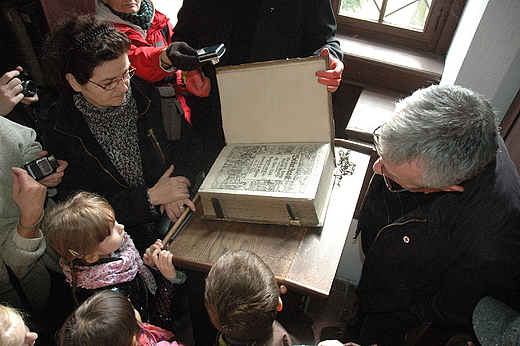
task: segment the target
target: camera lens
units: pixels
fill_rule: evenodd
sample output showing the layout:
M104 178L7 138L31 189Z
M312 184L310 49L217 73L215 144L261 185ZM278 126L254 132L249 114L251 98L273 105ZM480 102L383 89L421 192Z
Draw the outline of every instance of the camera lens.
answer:
M36 95L37 93L37 86L35 82L31 80L26 80L22 82L22 88L23 86L22 94L26 97L32 97Z

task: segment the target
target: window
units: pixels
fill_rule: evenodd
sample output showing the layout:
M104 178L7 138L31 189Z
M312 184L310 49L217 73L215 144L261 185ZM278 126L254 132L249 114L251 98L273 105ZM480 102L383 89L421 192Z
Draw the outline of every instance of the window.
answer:
M332 0L338 24L338 32L351 36L358 36L384 42L389 42L434 53L440 55L445 55L466 1L467 0Z

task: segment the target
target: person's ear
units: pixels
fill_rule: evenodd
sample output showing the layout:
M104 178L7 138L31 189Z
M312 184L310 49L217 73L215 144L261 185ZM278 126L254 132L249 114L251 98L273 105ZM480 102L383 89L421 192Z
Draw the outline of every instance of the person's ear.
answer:
M99 258L97 254L88 254L84 256L85 261L89 263L93 263L97 262Z
M279 296L278 301L277 310L278 312L282 311L283 307L282 299Z
M76 79L71 73L67 73L65 76L65 77L69 84L76 92L80 92L81 91L81 87L77 80Z
M440 189L443 191L452 192L464 192L464 187L457 185L453 185L445 188Z

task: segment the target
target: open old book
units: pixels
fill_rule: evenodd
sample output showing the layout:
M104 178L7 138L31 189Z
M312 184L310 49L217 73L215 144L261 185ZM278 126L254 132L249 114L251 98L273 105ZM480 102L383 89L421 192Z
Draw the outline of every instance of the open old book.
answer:
M334 166L333 131L331 97L325 86L318 83L314 72L327 69L328 60L325 56L303 59L293 59L240 65L217 69L224 130L227 144L215 162L199 190L205 218L224 219L238 221L308 226L322 226L333 181Z

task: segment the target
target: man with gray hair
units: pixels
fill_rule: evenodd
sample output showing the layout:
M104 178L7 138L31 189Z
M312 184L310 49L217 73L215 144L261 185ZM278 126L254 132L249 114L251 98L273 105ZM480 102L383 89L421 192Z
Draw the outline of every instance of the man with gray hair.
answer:
M518 294L520 266L520 179L499 134L493 109L483 97L462 86L432 86L419 90L397 104L393 117L374 131L374 143L379 156L373 167L375 173L361 209L357 233L361 234L363 251L366 256L358 289L359 311L344 331L344 340L357 342L363 345L400 345L409 331L425 322L431 322L470 328L473 309L482 297L489 296L505 301Z

